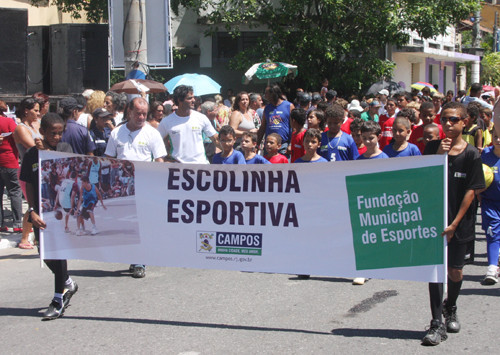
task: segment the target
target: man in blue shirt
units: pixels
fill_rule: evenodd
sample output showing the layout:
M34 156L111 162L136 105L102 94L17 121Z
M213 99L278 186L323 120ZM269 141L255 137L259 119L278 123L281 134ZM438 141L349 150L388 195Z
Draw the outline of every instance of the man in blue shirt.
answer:
M62 142L65 142L71 145L74 153L86 155L93 155L96 146L89 134L87 128L80 125L76 122L78 118L80 106L74 97L68 97L63 99L59 102L59 106L62 110L61 115L66 123L66 127L62 137Z

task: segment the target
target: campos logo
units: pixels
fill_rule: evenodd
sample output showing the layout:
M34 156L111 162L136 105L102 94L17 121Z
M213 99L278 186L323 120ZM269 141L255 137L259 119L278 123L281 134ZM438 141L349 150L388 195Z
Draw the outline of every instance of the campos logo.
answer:
M197 245L197 251L203 253L214 253L215 251L213 246L215 233L211 232L198 232Z
M263 235L260 233L245 233L223 232L209 232L205 231L203 232L197 232L196 241L197 239L197 253L204 253L227 254L261 255L262 251L262 245Z

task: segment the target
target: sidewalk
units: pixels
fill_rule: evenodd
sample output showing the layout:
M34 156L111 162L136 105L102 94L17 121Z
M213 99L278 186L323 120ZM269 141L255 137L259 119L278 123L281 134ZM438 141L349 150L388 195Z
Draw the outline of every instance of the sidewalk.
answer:
M9 229L9 232L0 232L0 249L16 248L21 238L22 234L20 233L12 233L12 213L10 205L10 201L6 193L2 196L3 200L3 204L5 224ZM23 213L29 208L27 203L23 198ZM29 237L31 241L33 238L33 235Z

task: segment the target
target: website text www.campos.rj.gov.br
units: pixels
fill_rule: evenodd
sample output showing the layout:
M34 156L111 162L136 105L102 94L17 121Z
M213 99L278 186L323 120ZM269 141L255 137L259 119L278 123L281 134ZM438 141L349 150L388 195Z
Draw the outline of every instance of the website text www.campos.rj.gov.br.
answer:
M253 257L241 257L223 256L207 255L206 258L208 260L214 260L228 262L252 262Z

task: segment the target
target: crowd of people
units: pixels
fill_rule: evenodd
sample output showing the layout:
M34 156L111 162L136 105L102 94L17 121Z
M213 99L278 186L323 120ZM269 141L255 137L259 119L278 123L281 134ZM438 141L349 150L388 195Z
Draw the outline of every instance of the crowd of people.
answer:
M33 248L28 238L32 223L36 232L46 224L40 217L40 202L44 212L60 207L65 211L65 231L70 232L68 220L72 214L77 218L76 235L86 234L85 220L90 218L93 225L90 234L98 234L92 210L99 201L104 208L104 199L133 195L133 164L98 158L103 157L133 161L228 164L324 163L338 161L376 159L417 156L424 154L448 154L448 225L442 234L448 239L448 298L443 303L443 284L429 284L432 318L431 325L423 340L423 344L436 345L447 338L447 333L460 331L456 304L462 281L462 269L467 259L473 261L476 213L480 202L488 246L488 268L483 283L489 285L497 283L500 239L500 189L498 171L500 164L500 137L495 133L492 119L496 93L484 93L482 85L474 83L469 93L448 91L445 95L427 87L418 92L390 92L384 88L372 97L340 98L324 81L319 92L297 90L294 101L287 99L278 83L267 86L264 93L229 92L225 100L219 95L200 98L194 96L193 87L181 85L164 101L148 101L140 96L131 98L119 93L87 90L82 94L60 100L58 113L49 112L48 97L41 93L23 100L16 111L16 118L0 117L0 144L1 189L6 188L12 203L14 232L23 232L19 248ZM55 296L44 317L53 320L61 315L78 286L68 275L66 261L45 260L56 276ZM88 156L55 161L40 168L42 201L38 201L38 166L33 165L41 148L76 153ZM131 264L130 270L135 278L145 277L145 265ZM486 188L483 172L483 163L490 167L494 181ZM22 190L30 208L23 217L21 209ZM357 277L352 283L362 285L367 279ZM7 231L5 220L2 215L1 231Z

